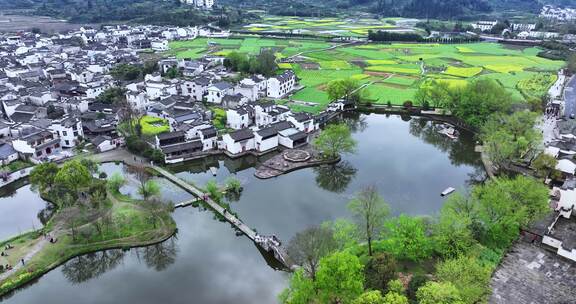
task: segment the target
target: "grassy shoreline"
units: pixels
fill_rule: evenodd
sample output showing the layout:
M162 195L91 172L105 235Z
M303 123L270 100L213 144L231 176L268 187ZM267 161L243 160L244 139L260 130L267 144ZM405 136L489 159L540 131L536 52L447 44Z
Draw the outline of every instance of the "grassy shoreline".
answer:
M148 246L164 242L175 234L177 230L176 224L167 208L152 208L150 204L131 199L118 193L109 192L108 199L111 202L106 214L114 219L121 218L127 221L123 225L115 226L115 230L100 234L101 239L95 240L89 239L84 243L74 240L69 230L61 230L65 224L63 213L60 207L44 228L34 231L28 232L1 242L0 245L4 246L9 243L17 248L33 248L39 245L39 250L20 268L0 281L0 298L5 295L31 282L65 263L72 258L86 254L105 250L118 249L127 249ZM50 233L59 241L51 243L44 239L44 233ZM82 226L90 228L94 222L102 220L100 217ZM16 260L12 265L19 263L22 255L11 258ZM155 217L152 224L149 219ZM43 195L44 199L52 200Z

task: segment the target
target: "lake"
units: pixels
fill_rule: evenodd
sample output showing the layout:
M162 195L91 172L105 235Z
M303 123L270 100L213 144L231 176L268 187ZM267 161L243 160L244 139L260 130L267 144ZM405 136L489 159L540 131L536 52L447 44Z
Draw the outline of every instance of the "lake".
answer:
M244 190L240 196L233 199L231 206L243 221L263 234L277 234L285 243L298 232L310 226L341 217L351 217L345 206L355 193L368 185L375 185L395 214L432 215L439 211L445 199L439 193L449 186L461 189L484 178L479 155L474 152L474 142L470 134L463 132L456 142L439 134L432 123L424 119L373 114L368 115L350 114L342 119L352 127L358 146L355 154L345 156L339 165L306 169L268 180L259 180L253 175L259 160L252 156L234 160L224 157L215 157L170 167L177 175L200 186L213 179L223 183L230 176L236 176L242 183ZM176 210L174 215L179 231L176 237L159 245L125 251L111 250L76 258L6 298L6 303L169 303L274 303L278 294L286 285L288 275L270 268L256 246L246 238L236 236L229 224L216 221L212 212L190 207ZM189 195L161 178L163 200L177 202L188 199ZM109 175L127 170L122 165L104 164L101 169ZM130 176L130 183L120 190L124 193L136 194L137 181ZM217 175L213 177L209 167L217 167Z
M30 185L21 186L23 182L16 182L0 190L0 241L27 231L37 229L43 227L43 223L50 210L50 204L39 197L37 193L32 191Z

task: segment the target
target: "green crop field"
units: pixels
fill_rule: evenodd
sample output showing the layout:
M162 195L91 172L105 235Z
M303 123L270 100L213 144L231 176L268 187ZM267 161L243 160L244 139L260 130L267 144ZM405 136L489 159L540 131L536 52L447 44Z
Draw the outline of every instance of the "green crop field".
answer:
M343 37L365 37L370 30L389 30L411 32L420 30L410 27L404 27L396 25L398 21L404 20L402 18L394 20L390 19L358 19L354 18L348 19L328 18L295 17L265 16L262 20L257 23L247 24L235 29L257 34L268 33L294 33L312 35L324 37L340 36Z
M290 97L294 101L298 101L316 104L318 106L307 106L300 103L286 103L294 110L313 111L322 110L329 101L326 89L329 82L337 79L354 78L360 82L370 84L366 88L368 99L376 103L386 103L401 104L407 100L413 100L414 94L421 84L430 79L446 82L453 87L460 87L475 79L489 78L498 82L512 93L515 100L520 102L531 96L541 96L556 80L556 71L566 63L537 57L539 48L511 49L496 43L447 44L382 44L348 45L330 48L338 44L315 40L279 39L260 38L254 37L244 38L212 39L202 38L190 41L179 41L171 43L170 55L175 55L181 58L197 58L205 54L225 55L233 51L256 54L263 48L273 48L279 60L287 60L292 56L298 55L298 60L280 64L281 69L293 69L304 88ZM293 24L303 24L299 20L293 19ZM325 23L336 22L326 18Z

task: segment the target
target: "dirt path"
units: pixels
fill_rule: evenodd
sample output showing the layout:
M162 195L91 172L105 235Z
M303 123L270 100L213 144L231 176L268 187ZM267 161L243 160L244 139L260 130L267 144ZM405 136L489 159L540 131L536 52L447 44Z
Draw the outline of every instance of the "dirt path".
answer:
M352 42L335 45L327 48L315 50L306 51L300 52L291 56L287 57L286 60L292 59L302 55L312 53L324 51L334 50L334 49L346 46L357 44L360 42L356 41L354 42Z
M35 244L30 251L29 250L23 258L25 262L27 262L31 259L39 252L45 247L45 245L49 244L48 240L44 238L41 238L40 241ZM12 269L1 274L0 275L0 281L2 281L6 279L10 276L15 273L24 266L21 262L17 262L15 266L14 264Z

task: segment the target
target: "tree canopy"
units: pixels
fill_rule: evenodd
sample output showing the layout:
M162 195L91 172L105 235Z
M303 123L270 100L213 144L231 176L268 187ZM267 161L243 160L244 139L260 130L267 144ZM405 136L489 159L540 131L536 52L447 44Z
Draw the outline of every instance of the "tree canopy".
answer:
M527 154L535 152L539 146L542 140L542 135L535 127L536 120L539 115L537 113L525 111L516 112L511 115L507 115L500 113L491 116L482 127L480 137L484 144L485 151L496 165L504 166L510 162L524 158Z
M315 148L319 150L326 158L336 158L343 153L354 153L356 146L356 141L352 137L349 128L344 124L333 124L326 127L314 141L313 143Z

